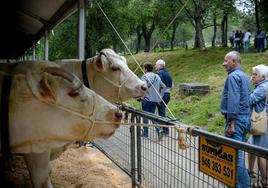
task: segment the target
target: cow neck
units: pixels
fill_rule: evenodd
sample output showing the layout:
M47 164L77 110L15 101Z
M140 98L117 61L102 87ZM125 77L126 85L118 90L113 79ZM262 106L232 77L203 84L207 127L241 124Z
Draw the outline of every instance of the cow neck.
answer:
M85 60L83 60L81 64L82 76L83 81L84 85L90 89L89 81L88 81L87 66L87 61Z

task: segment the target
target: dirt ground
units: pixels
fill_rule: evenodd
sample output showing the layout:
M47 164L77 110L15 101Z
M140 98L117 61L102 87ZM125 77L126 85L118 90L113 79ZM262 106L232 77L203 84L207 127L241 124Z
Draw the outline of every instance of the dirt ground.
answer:
M95 148L89 147L84 147L78 148L75 144L66 151L57 159L52 162L52 172L51 177L53 186L56 188L98 188L102 187L109 188L126 188L131 187L131 179L127 175L108 159L108 158ZM9 172L8 175L9 183L8 187L13 187L17 188L24 187L30 188L31 186L28 170L27 169L23 157L17 156L13 158L13 172Z

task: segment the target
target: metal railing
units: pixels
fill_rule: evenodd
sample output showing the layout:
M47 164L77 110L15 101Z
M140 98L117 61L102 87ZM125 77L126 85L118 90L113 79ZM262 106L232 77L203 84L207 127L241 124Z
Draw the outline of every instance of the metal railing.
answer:
M265 159L267 164L268 154L268 150L263 148L211 133L201 129L195 128L186 130L191 134L187 134L186 141L190 144L190 148L183 150L178 148L177 133L175 129L169 129L169 134L161 141L158 140L158 135L153 127L149 127L149 138L141 137L142 128L138 126L121 126L114 136L106 140L98 140L93 144L105 154L118 166L132 178L132 187L155 187L159 188L174 187L204 188L213 187L233 187L222 179L225 179L236 178L235 174L227 174L225 165L219 166L218 172L220 170L224 178L208 175L200 171L200 164L204 165L211 168L208 170L215 170L211 160L209 165L205 160L199 158L199 147L200 138L204 138L209 140L209 142L215 142L226 145L233 148L237 151L241 152L245 166L241 169L248 174L248 153ZM144 117L155 123L170 125L179 125L180 122L128 107L122 107L122 110L129 114L128 122L139 124L143 122ZM251 187L258 186L262 186L260 181L264 181L263 174L259 173L257 162L254 168L254 174L255 178L251 178ZM267 165L265 170L268 171ZM250 187L248 185L242 187Z

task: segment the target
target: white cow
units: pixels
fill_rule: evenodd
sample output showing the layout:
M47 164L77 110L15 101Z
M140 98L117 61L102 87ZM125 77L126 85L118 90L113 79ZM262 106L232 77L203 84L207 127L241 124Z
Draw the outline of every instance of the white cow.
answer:
M86 71L89 83L91 89L105 98L110 101L125 101L131 98L141 98L146 93L147 89L146 83L141 80L129 69L125 58L117 54L111 49L102 49L98 55L92 58L86 60ZM57 62L60 66L76 75L83 81L82 71L81 67L82 67L80 60L62 60Z
M9 125L11 154L24 154L34 187L52 187L51 181L49 175L50 169L49 164L51 151L55 149L61 148L77 140L92 140L98 138L106 138L112 135L119 126L117 122L120 122L122 115L116 107L94 92L84 86L76 76L58 67L41 63L32 67L24 74L17 74L12 76L12 81L9 104ZM2 81L3 77L1 74L0 79L0 88L2 88ZM115 122L111 124L101 123L104 121Z
M105 98L110 101L116 102L117 101L125 101L131 98L141 98L146 93L147 89L146 83L141 80L129 69L125 58L117 54L111 49L103 49L97 56L87 59L85 68L86 77L88 80L91 89ZM80 80L83 80L82 67L82 61L78 60L60 60L55 62L61 67L73 73L78 76ZM15 67L18 72L26 72L30 68L29 64L41 62L50 62L48 61L28 61L24 62L10 64L0 64L0 71L9 72Z

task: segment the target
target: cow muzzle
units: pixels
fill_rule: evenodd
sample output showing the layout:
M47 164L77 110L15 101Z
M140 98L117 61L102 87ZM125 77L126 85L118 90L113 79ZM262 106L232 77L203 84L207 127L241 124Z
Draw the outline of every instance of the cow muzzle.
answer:
M147 84L143 82L142 83L136 86L136 91L139 91L138 94L139 92L138 96L137 96L133 98L139 99L137 98L142 98L146 93L148 89Z
M116 124L117 129L120 125L119 123L121 122L123 116L121 112L117 111L116 111L114 115L114 117Z
M148 84L144 83L140 86L141 93L143 97L144 96L148 89L147 85Z

